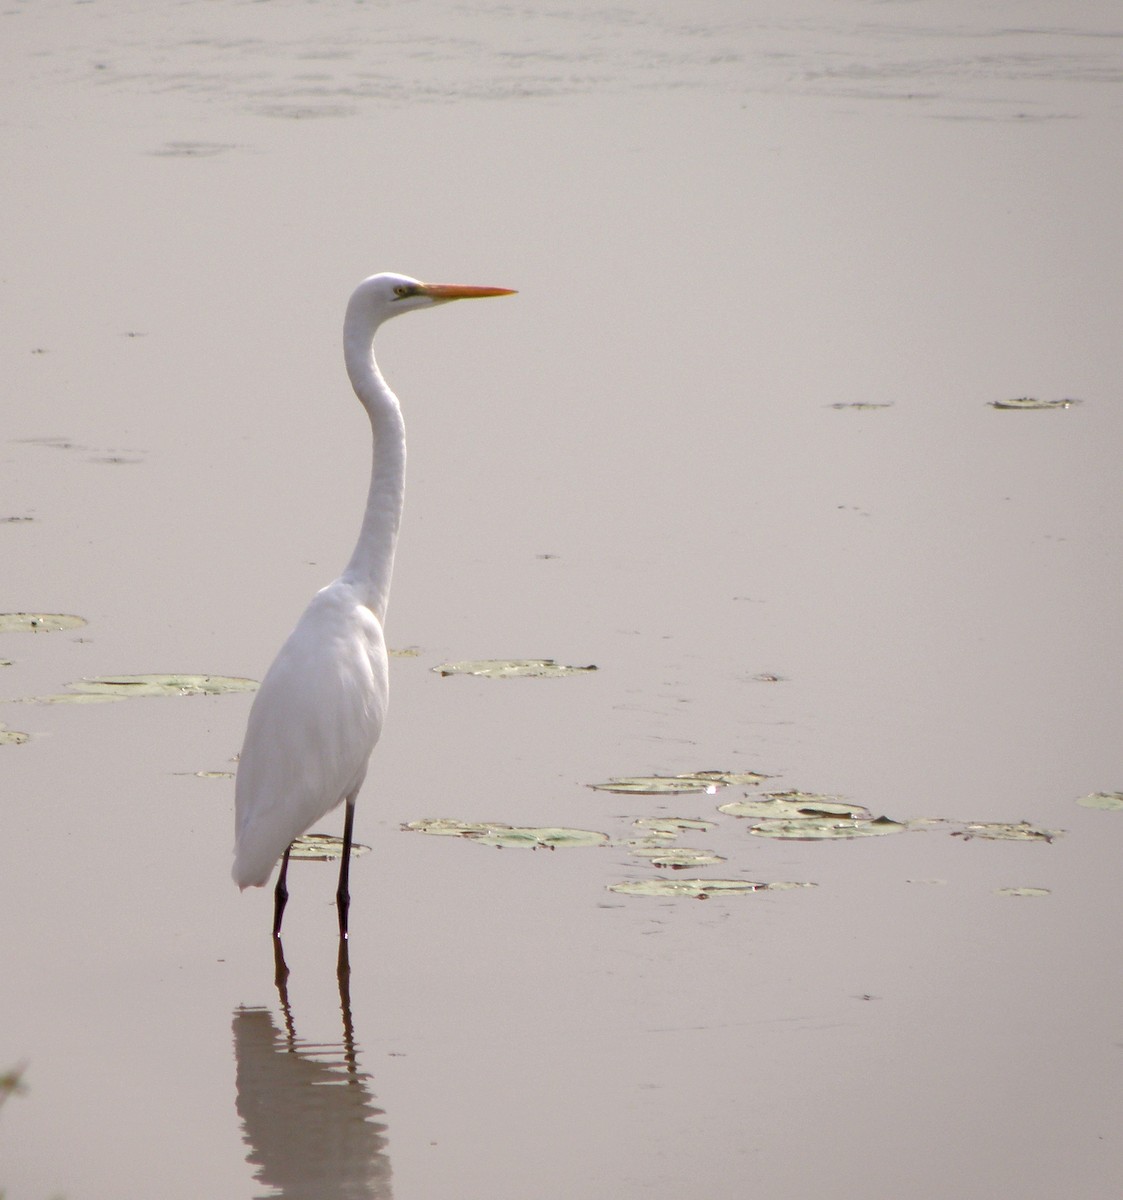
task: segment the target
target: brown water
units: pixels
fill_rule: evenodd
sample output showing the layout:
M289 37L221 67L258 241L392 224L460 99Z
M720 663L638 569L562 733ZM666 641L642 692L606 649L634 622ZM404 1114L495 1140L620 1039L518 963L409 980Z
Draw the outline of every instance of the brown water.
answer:
M518 298L411 317L380 334L379 357L406 410L412 468L388 636L420 653L393 661L393 710L358 815L349 994L336 988L332 866L293 867L285 1004L274 987L269 895L229 884L232 782L194 774L233 769L248 695L0 708L28 743L0 746L6 837L0 868L0 1070L23 1063L28 1090L0 1110L0 1184L10 1200L275 1196L482 1200L709 1197L1105 1197L1120 1194L1119 814L1074 805L1085 792L1120 789L1121 345L1120 139L1123 23L1111 5L842 3L480 7L431 1L380 5L292 3L9 5L3 15L3 500L0 536L4 610L80 613L80 632L0 635L4 698L48 695L85 676L165 671L260 676L308 597L346 561L366 490L367 429L343 375L338 333L349 288L373 270L519 288ZM1067 832L1050 844L962 839L931 831L827 844L760 839L714 807L747 789L671 799L588 790L609 775L760 769L774 787L834 792L895 818L1028 822ZM620 842L652 814L712 818L715 829L679 839L728 858L693 875L818 884L706 901L619 896L608 885L661 874L619 846L528 853L399 831L422 816L597 829ZM443 659L544 656L600 668L572 679L501 682L432 674ZM989 402L1025 395L1082 402L1063 411L1000 412Z

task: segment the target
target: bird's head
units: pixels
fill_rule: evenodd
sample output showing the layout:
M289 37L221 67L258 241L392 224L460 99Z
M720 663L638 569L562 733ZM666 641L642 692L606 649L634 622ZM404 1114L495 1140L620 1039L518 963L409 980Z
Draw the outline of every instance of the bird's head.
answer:
M410 311L460 299L479 298L514 294L512 289L464 285L424 283L411 277L393 273L383 273L366 278L353 293L348 309L348 317L360 319L374 327L391 317Z

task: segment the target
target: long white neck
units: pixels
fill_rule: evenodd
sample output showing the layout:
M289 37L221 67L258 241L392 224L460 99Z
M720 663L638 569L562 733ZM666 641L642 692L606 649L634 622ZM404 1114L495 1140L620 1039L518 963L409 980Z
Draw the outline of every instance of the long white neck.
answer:
M363 604L373 612L382 624L385 620L404 495L406 455L405 427L399 403L381 375L373 356L372 340L378 326L356 318L349 311L344 327L344 354L347 371L356 394L369 415L373 440L371 477L365 513L357 543L342 578L356 589Z

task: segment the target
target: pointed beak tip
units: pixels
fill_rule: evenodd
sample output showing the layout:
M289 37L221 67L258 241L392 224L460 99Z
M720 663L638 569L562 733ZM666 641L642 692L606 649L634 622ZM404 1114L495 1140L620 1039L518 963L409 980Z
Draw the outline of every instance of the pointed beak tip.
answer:
M481 298L517 294L514 289L481 286L446 284L425 284L424 293L436 300L452 300L468 298Z

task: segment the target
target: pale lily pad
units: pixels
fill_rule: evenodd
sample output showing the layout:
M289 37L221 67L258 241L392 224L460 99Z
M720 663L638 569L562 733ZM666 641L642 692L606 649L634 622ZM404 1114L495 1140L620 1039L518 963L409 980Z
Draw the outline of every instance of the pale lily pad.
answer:
M829 407L838 410L852 409L855 410L870 410L883 409L894 406L891 402L855 401L853 402L838 402L832 403Z
M85 695L109 695L121 697L146 696L181 696L255 691L259 685L257 681L246 678L211 675L147 674L143 675L121 675L85 679L66 685L74 692Z
M684 879L658 878L649 880L627 881L609 886L609 890L626 895L707 899L715 896L742 895L754 892L816 886L814 884L787 882L765 883L745 880L692 878Z
M661 847L657 848L635 847L630 851L633 855L649 859L654 867L661 869L671 869L678 870L691 867L695 868L719 863L725 861L723 857L710 851L681 847Z
M1008 887L995 889L995 894L1001 896L1024 897L1043 897L1052 894L1050 889L1034 887Z
M297 838L291 845L290 858L311 861L328 861L337 860L343 856L343 839L337 836L314 833ZM370 851L370 846L352 842L351 856L356 857Z
M77 629L85 626L88 622L82 617L64 614L28 613L19 612L15 613L0 613L0 632L30 632L35 633L52 632Z
M29 735L25 732L10 729L2 723L0 723L0 745L5 744L22 744L28 741Z
M851 839L860 837L884 835L902 832L909 826L886 817L870 819L844 819L824 817L792 818L768 818L753 825L748 831L752 835L779 839L802 840Z
M1065 398L1053 400L1044 400L1028 397L1021 397L990 402L992 407L999 409L1037 410L1050 409L1066 409L1081 402L1071 398Z
M836 797L796 791L767 794L757 798L730 802L719 806L718 811L737 817L748 817L772 819L812 819L826 816L855 819L870 819L871 813L863 806L843 802Z
M96 704L120 702L128 698L124 695L116 694L69 693L61 693L22 698L18 703L49 704Z
M726 786L755 786L772 776L755 771L741 772L713 771L698 771L680 777L712 782Z
M749 786L757 784L770 777L757 772L746 772L700 771L672 776L650 776L614 777L602 783L587 785L594 790L606 791L618 794L712 794L724 786Z
M607 844L609 836L601 832L554 827L532 828L511 826L503 823L463 822L442 818L429 818L411 822L403 826L404 830L443 836L456 836L499 848L503 847L536 849L541 847L550 849Z
M1044 841L1050 843L1056 838L1062 835L1064 831L1043 829L1026 822L1017 823L968 823L963 829L954 831L952 835L968 840L975 838L998 840Z
M1123 810L1123 792L1096 792L1080 798L1075 803L1088 808L1107 811L1118 811Z
M418 657L421 653L420 647L413 645L400 648L389 648L388 653L390 657L411 658Z
M556 677L597 671L596 665L580 666L562 665L551 659L532 660L485 660L450 662L443 663L431 669L443 677L458 674L503 679L522 677Z

